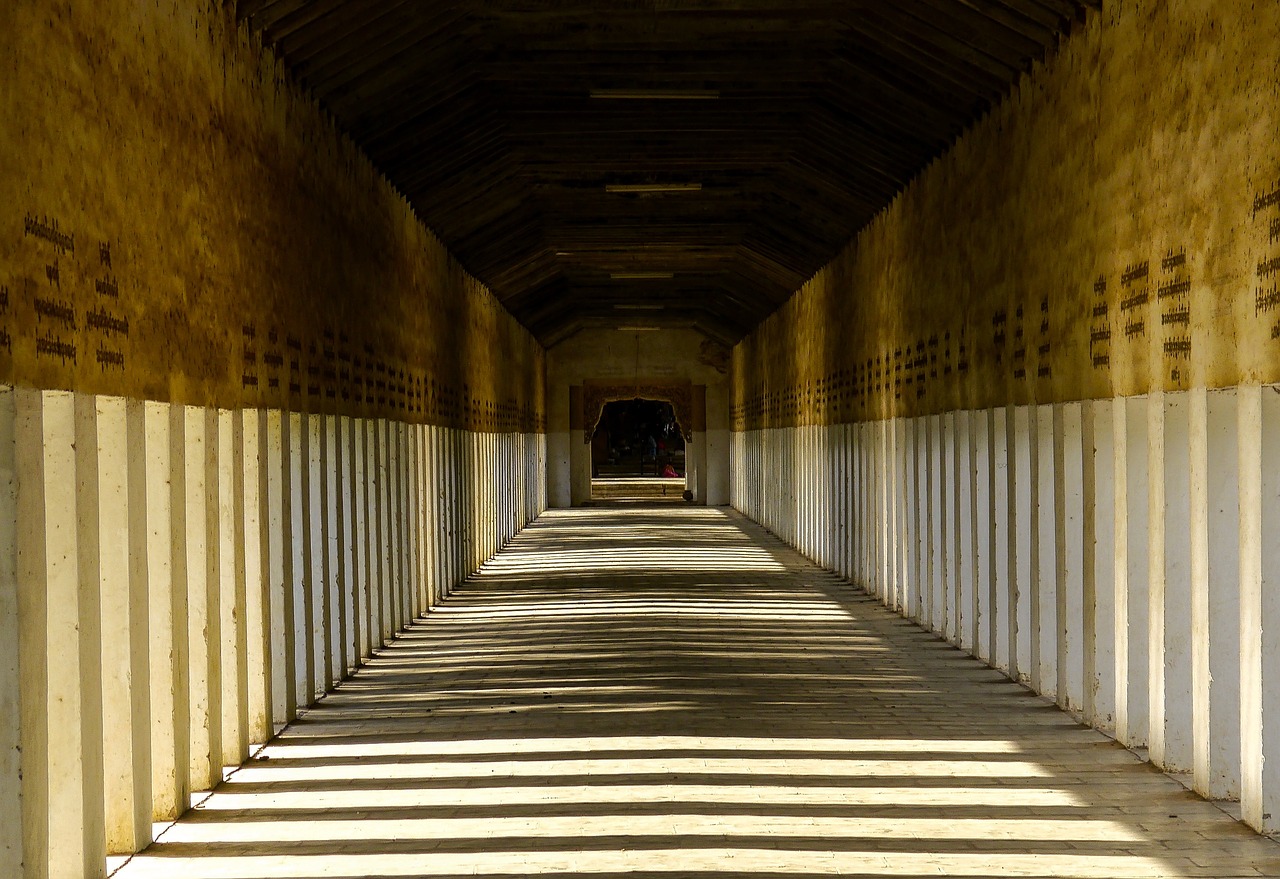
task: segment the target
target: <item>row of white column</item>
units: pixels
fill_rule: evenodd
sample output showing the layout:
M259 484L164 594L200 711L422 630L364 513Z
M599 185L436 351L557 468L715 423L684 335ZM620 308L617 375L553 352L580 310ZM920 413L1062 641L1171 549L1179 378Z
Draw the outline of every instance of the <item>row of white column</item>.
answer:
M108 854L137 852L151 841L153 822L174 818L247 756L252 744L264 742L477 567L545 507L545 441L541 435L478 433L386 421L263 410L229 411L56 392L0 389L0 873L20 879L102 876Z
M1208 798L1241 800L1245 821L1262 832L1280 830L1280 388L1253 386L1109 400L956 412L876 422L734 433L733 504L822 565L843 574L894 608L1134 748L1148 747L1151 761L1168 772L1187 773L1195 789Z

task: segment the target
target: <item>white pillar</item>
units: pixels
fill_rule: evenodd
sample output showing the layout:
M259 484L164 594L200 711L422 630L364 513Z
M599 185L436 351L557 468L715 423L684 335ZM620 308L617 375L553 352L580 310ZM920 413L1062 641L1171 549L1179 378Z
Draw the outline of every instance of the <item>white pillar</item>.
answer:
M1209 619L1209 597L1210 589L1208 568L1209 538L1207 392L1205 388L1194 388L1187 393L1189 429L1189 576L1191 638L1188 646L1192 678L1190 684L1193 786L1202 796L1208 795L1210 784L1210 744Z
M929 439L927 467L929 491L930 551L928 569L928 605L929 612L927 623L932 630L945 637L946 605L946 577L948 565L947 547L948 537L948 487L946 479L948 457L943 430L943 418L938 414L926 418Z
M185 541L188 602L189 693L191 746L190 757L192 785L194 790L209 790L222 780L221 710L220 553L218 526L217 413L197 407L185 406Z
M362 664L370 654L373 642L370 611L371 551L370 522L371 518L369 457L367 420L359 419L354 422L352 478L353 503L352 508L354 539L353 567L354 577L353 587L355 642L354 664Z
M0 874L23 879L23 825L21 743L21 686L18 577L17 556L18 475L16 453L16 432L15 393L12 388L0 386Z
M786 487L786 502L783 512L786 529L786 540L792 547L800 548L803 531L803 484L800 477L803 470L803 426L798 426L786 430L783 437L785 452L783 463L784 483Z
M1060 419L1061 407L1056 404L1044 404L1036 408L1038 448L1037 455L1038 533L1037 537L1039 566L1034 593L1037 611L1033 625L1037 633L1039 661L1039 685L1037 691L1051 698L1058 699L1060 641L1058 617L1058 593L1063 575L1060 571L1060 560L1065 557L1065 549L1059 540L1060 532L1059 523L1065 518L1065 494L1061 477L1065 448L1061 440Z
M821 567L829 569L826 554L827 536L833 524L827 512L826 490L829 485L827 466L826 429L823 425L816 424L812 426L811 467L807 476L810 488L810 541L813 556Z
M499 435L493 432L482 433L484 439L485 459L480 474L480 482L484 491L485 537L484 546L480 561L485 562L495 553L501 534L497 488L505 483L505 471L501 470L498 443Z
M1280 658L1280 543L1271 537L1280 531L1280 396L1272 386L1239 388L1240 402L1239 452L1241 557L1239 638L1240 658L1241 764L1242 768L1241 803L1244 820L1258 831L1272 833L1280 829L1280 720Z
M962 461L967 462L967 455L962 434L964 419L962 413L955 411L945 414L948 457L947 481L950 501L950 526L948 530L948 594L946 600L945 613L947 617L946 636L951 643L959 645L961 637L961 618L963 573L968 561L964 548L966 536L965 527L967 508L966 487L968 482Z
M185 417L181 406L147 402L144 408L148 542L147 558L150 648L151 739L153 816L158 820L174 819L188 808L191 786L190 765L187 564L186 558L185 473Z
M291 560L290 579L286 584L290 613L286 630L286 642L290 645L289 660L292 667L292 704L290 714L291 721L298 709L310 705L314 691L314 666L311 635L309 586L310 582L309 492L309 452L306 416L291 411L287 415L287 441L289 538L284 548Z
M410 494L408 488L409 467L411 461L406 424L396 421L393 436L395 440L395 459L396 520L397 532L396 547L398 579L396 625L396 631L402 630L412 618L412 598L414 587L410 525ZM485 503L487 526L491 529L493 522L493 508L490 496ZM493 475L491 469L486 475L483 483L491 492ZM492 435L487 433L486 438L491 443ZM489 451L490 465L492 461L491 445Z
M869 424L867 442L868 473L870 477L869 488L871 492L869 530L871 581L873 592L882 604L888 604L888 590L887 583L888 563L886 558L887 498L885 460L886 423L881 420Z
M1055 566L1054 606L1056 659L1055 664L1056 675L1055 696L1058 705L1063 708L1071 707L1070 664L1071 618L1068 605L1070 566L1069 559L1071 548L1068 500L1069 493L1074 487L1067 476L1067 468L1073 461L1066 448L1065 408L1063 404L1053 404L1053 450Z
M457 586L467 574L467 518L471 508L471 482L468 478L466 432L455 428L449 431L449 459L451 466L449 493L449 540L451 547L449 554L449 590Z
M104 753L104 786L107 852L113 854L130 854L150 844L152 832L149 663L145 442L143 434L143 403L99 396L97 400L99 550L101 599L102 653Z
M433 604L430 591L432 579L430 572L429 514L428 509L429 497L427 427L420 424L413 427L414 457L415 464L412 487L414 499L417 592L415 602L415 616L426 614Z
M370 655L382 647L382 598L384 585L383 548L385 537L381 498L384 479L381 472L380 436L377 419L368 419L366 423L365 476L367 487L366 527L367 533L367 599L366 616L368 628L368 643Z
M1234 799L1240 796L1240 640L1239 636L1240 524L1237 396L1234 389L1209 392L1191 391L1191 402L1192 641L1193 764L1195 789L1210 799Z
M1163 574L1164 623L1163 656L1164 670L1163 753L1158 765L1171 772L1189 772L1193 770L1192 643L1191 535L1190 434L1190 407L1187 393L1164 393L1163 457L1164 491L1163 517L1164 523L1162 566L1154 568L1153 575ZM1161 517L1161 507L1153 504L1152 517ZM1152 723L1156 724L1158 715L1153 714Z
M215 413L218 436L217 479L217 501L221 591L219 598L221 645L220 658L222 691L221 698L221 766L238 766L248 758L249 750L247 587L244 491L243 422L239 411L219 410Z
M387 424L382 418L373 421L374 431L374 478L376 517L374 552L377 573L375 583L376 592L375 609L377 622L376 645L380 647L388 643L393 633L391 596L394 588L394 576L392 571L391 544L392 539L389 466L389 442Z
M1005 406L988 410L989 491L990 495L991 529L989 548L991 556L990 567L991 575L988 581L988 661L994 667L1005 671L1016 678L1016 670L1012 667L1008 653L1011 634L1008 629L1009 609L1013 587L1011 577L1013 548L1010 541L1012 520L1015 512L1010 506L1010 462L1008 414Z
M271 633L273 722L277 727L292 720L297 710L296 618L294 578L293 525L293 439L295 435L291 414L278 410L269 410L266 414L265 446L267 539L266 544L270 614L273 624Z
M339 536L337 503L340 463L337 453L336 417L332 415L319 415L320 454L320 495L322 540L319 549L321 574L318 593L321 600L320 627L322 634L322 649L319 654L323 661L319 669L318 688L327 693L343 677L340 620L341 593L338 582L338 552Z
M975 656L994 665L995 660L990 652L992 641L990 634L993 618L992 600L994 595L996 575L993 566L995 551L995 533L993 491L995 477L992 468L994 456L991 446L991 422L986 411L973 411L971 415L971 462L974 468L973 497L975 505L975 560L977 566L972 597L971 636L971 650Z
M391 641L400 628L401 598L403 587L403 566L401 505L400 488L400 457L398 424L391 421L384 421L385 437L385 522L387 535L385 561L387 574L386 617L384 621L384 641ZM473 494L473 501L478 509L479 498Z
M961 546L957 555L960 572L956 617L956 643L963 649L976 653L978 641L977 591L979 587L978 538L979 503L977 494L979 457L975 426L978 414L974 410L957 413L957 423L960 482L958 495L960 502L960 532Z
M865 501L859 443L860 424L847 424L834 427L836 447L832 488L836 502L836 509L843 522L842 544L834 548L842 566L843 576L861 589L869 589L864 563L866 558L862 545L862 538L865 519L862 506Z
M868 510L869 491L866 468L865 423L849 424L850 455L849 459L850 475L849 488L851 495L850 580L869 593L874 593L870 575L867 525L870 514Z
M334 441L333 477L334 513L334 546L336 557L333 573L336 610L335 620L337 647L335 659L337 679L342 679L351 673L355 663L353 616L353 581L352 491L352 437L353 419L343 416L335 417L333 429Z
M1147 544L1149 488L1148 483L1148 427L1147 400L1140 398L1118 398L1113 402L1114 504L1114 553L1115 607L1114 632L1116 735L1120 742L1130 747L1144 747L1148 741L1148 619L1149 557Z
M96 452L93 401L79 405L72 393L21 390L16 400L18 580L27 586L19 591L19 651L23 678L21 695L24 861L27 877L102 877L105 872L104 794L102 784L102 716L99 665L101 658L97 562Z
M850 527L850 519L846 505L845 482L848 473L844 458L844 446L841 435L844 426L836 424L824 425L824 441L826 445L824 486L823 531L825 538L824 552L827 559L826 567L843 577L844 551L846 536Z
M304 703L309 705L327 691L327 639L324 625L326 588L324 572L325 538L322 416L306 413L302 418L302 514L301 525L303 566L301 579L303 594L306 641L306 686Z
M1011 527L1010 537L1012 582L1017 583L1017 596L1010 604L1011 617L1008 625L1012 634L1009 649L1012 667L1016 668L1015 680L1029 681L1034 671L1032 644L1038 639L1033 626L1034 617L1031 606L1035 589L1033 576L1038 559L1038 548L1035 538L1038 527L1038 495L1033 461L1037 451L1035 430L1036 422L1034 405L1013 407L1006 423L1011 430L1008 446L1013 454L1009 464L1010 482L1010 506L1017 521Z
M455 431L450 427L445 427L441 438L443 489L441 531L444 541L443 564L444 575L443 586L445 596L450 594L457 582L458 554L457 500L458 494L458 450Z
M273 626L271 613L270 582L265 550L268 540L265 452L267 431L264 410L240 411L241 426L242 500L243 513L244 567L246 578L246 628L248 640L246 647L248 696L248 734L251 743L264 743L273 733L271 630Z
M1092 512L1087 506L1084 465L1082 405L1077 402L1056 405L1055 410L1062 414L1055 427L1061 430L1062 460L1063 517L1058 522L1063 551L1056 599L1058 634L1058 705L1076 712L1084 711L1084 646L1086 641L1084 602L1085 583L1093 575L1085 557L1086 523Z
M1081 538L1079 575L1080 613L1072 615L1079 627L1078 643L1080 648L1080 710L1085 723L1096 725L1097 647L1097 575L1096 566L1097 510L1095 414L1092 401L1084 401L1078 404L1079 419L1081 524L1079 531Z
M1092 691L1092 724L1113 735L1116 728L1115 631L1116 569L1115 535L1116 515L1115 432L1112 421L1116 410L1110 400L1084 403L1093 411L1093 501L1094 545L1093 564L1095 591L1092 614L1094 655L1091 679L1086 679L1086 692Z
M1165 394L1157 390L1147 397L1148 481L1148 603L1149 739L1150 760L1157 766L1164 766L1166 758L1165 683L1166 590L1165 585L1166 499Z
M911 569L908 563L908 550L907 529L908 517L907 448L906 419L898 417L891 420L891 448L893 476L892 521L893 525L891 550L893 557L893 576L892 585L894 598L892 608L899 613L906 613L909 605L908 596L912 587Z
M1022 564L1018 554L1021 531L1025 528L1020 521L1026 509L1018 504L1020 496L1018 478L1019 442L1025 442L1025 436L1018 433L1018 408L1010 404L1003 409L1004 451L1004 483L1002 497L1005 527L1002 539L1005 578L1001 591L1003 615L1001 620L1002 640L1000 647L1008 676L1015 681L1020 680L1022 670L1019 660L1019 638L1019 621L1021 597L1026 581L1020 577Z
M75 552L77 575L74 616L69 608L49 612L51 623L59 618L60 637L50 640L51 651L70 651L73 646L79 664L73 675L78 678L79 708L74 720L81 723L79 764L82 775L80 796L83 810L79 844L86 867L86 878L105 874L106 840L105 826L103 677L102 670L101 544L98 416L95 396L76 393L72 396L74 415L74 505L77 530ZM50 695L59 702L68 695L56 676L57 660L50 655ZM51 837L55 849L62 846L55 824L51 823ZM51 707L50 722L72 720ZM59 851L50 858L51 873L55 864L68 863ZM54 823L60 803L51 799ZM61 763L75 755L60 755L54 763ZM44 527L57 529L58 523L47 520ZM50 600L58 598L51 590Z
M786 451L783 463L783 483L786 487L787 501L784 512L786 528L786 539L791 546L799 548L803 533L803 484L800 477L803 472L803 427L795 427L785 431L784 440Z
M1041 494L1045 483L1043 472L1042 456L1043 441L1040 434L1043 406L1031 405L1027 413L1027 433L1028 455L1027 468L1028 518L1022 531L1026 533L1027 594L1025 602L1026 610L1027 677L1029 686L1038 693L1044 693L1044 681L1042 659L1042 604L1045 543L1042 536L1043 505L1049 498Z
M946 498L946 534L942 536L946 557L946 570L943 574L942 616L942 637L954 644L960 641L959 620L960 570L963 565L960 510L961 500L960 436L959 425L960 412L947 412L942 418L942 471Z
M440 437L441 429L434 424L426 427L427 463L425 474L425 487L427 494L427 537L430 566L428 591L431 607L435 606L443 597L443 542L441 529L443 520L442 506L443 490Z
M907 617L918 622L923 620L922 596L923 592L922 584L926 543L922 531L922 509L924 503L922 453L924 443L921 418L906 418L902 420L904 427L904 456L906 487L904 514L904 535L907 577L905 605L904 610Z

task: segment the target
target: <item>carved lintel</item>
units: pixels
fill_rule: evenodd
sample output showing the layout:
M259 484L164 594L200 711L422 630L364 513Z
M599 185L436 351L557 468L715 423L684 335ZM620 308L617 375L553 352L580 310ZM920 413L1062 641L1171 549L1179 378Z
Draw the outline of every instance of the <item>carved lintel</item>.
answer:
M602 417L606 403L636 399L655 400L672 404L677 424L686 443L692 442L693 412L693 391L691 383L640 382L626 385L587 385L583 387L584 442L589 444Z

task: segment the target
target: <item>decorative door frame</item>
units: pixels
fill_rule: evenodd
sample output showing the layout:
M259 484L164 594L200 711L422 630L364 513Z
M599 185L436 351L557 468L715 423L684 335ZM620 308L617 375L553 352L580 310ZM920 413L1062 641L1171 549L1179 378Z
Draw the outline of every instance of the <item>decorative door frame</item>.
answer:
M584 442L589 444L602 418L605 405L610 402L638 399L661 401L672 405L678 427L686 443L692 442L695 419L693 386L691 382L665 382L657 380L647 380L626 384L605 384L583 383Z

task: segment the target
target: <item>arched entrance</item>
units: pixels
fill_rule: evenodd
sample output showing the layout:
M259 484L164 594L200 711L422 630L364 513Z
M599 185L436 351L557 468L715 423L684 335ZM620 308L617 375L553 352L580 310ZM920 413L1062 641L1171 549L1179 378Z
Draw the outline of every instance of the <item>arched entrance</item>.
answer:
M693 428L691 387L687 385L631 385L624 386L591 385L584 388L584 438L590 447L592 485L591 500L682 500L688 486L687 477L686 445L691 438Z
M636 398L607 402L603 408L591 439L592 473L593 479L627 477L666 478L685 478L685 441L671 405L667 402Z

